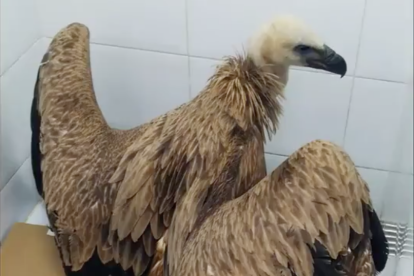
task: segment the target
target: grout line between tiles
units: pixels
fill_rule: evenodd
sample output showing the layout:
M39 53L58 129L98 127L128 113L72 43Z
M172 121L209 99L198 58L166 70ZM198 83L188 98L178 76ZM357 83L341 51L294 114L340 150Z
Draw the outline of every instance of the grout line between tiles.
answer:
M352 99L353 99L353 95L355 84L356 77L353 77L352 80L351 88L348 102L348 106L346 118L344 127L344 131L343 135L342 144L343 144L342 146L345 150L346 144L346 137L349 120L350 113L351 109Z
M15 177L26 161L30 158L31 158L31 154L28 154L30 155L26 158L24 160L19 166L16 171L12 174L10 178L5 181L6 183L2 189L0 189L1 192L9 183L13 178L14 177Z
M37 208L42 202L42 201L40 198L39 200L31 211L27 217L26 216L25 222L29 221L28 220L32 215Z
M403 171L389 170L383 169L371 167L365 166L360 166L358 165L355 167L359 168L373 170L379 171L392 173L396 173L406 175L413 175L412 173L402 172Z
M187 54L173 52L165 51L150 49L135 47L127 46L123 46L105 43L99 42L90 42L91 45L107 46L108 47L124 49L131 50L136 50L146 52L157 53L162 54L177 55L175 56L189 57L187 49ZM202 58L209 59L204 57L199 56L190 56L193 57ZM53 39L53 37L48 36L44 37L48 39Z
M398 276L397 273L399 264L399 260L397 257L396 262L394 266L394 273L393 271L392 276Z
M365 166L356 165L357 168L373 170L379 171L392 173L396 173L406 175L414 175L411 173L403 172L401 171L389 170L378 168L371 167ZM265 152L265 154L282 157L289 157L289 155L280 154L276 153L269 152Z
M22 57L26 55L37 42L44 38L45 37L41 37L37 39L20 55L7 69L6 68L4 72L0 74L0 77L4 76L18 61L22 59Z
M349 121L349 117L351 109L351 107L355 85L356 78L356 73L358 65L358 61L360 53L360 50L363 33L363 28L365 20L366 13L367 7L367 1L369 0L365 0L364 3L363 12L361 21L360 26L360 33L359 33L357 49L355 60L356 60L354 69L352 82L350 94L348 103L348 107L343 136L343 147L345 150L346 143L346 139L347 129Z
M188 0L185 0L185 9L186 27L186 44L187 52L188 70L188 77L189 95L189 100L191 100L192 96L192 87L191 82L192 84L191 77L191 65L189 43L189 33L188 14Z
M197 58L206 60L217 61L221 61L224 59L193 55L189 55L189 49L187 50L187 54L165 51L157 50L126 46L122 46L110 44L98 42L91 42L91 45L95 45L111 47L116 48L132 50L136 50L146 52L162 54L166 54L184 57L193 58ZM362 79L380 81L391 83L406 84L402 81L399 81L383 79L354 75L348 75L344 77L352 77ZM296 71L313 73L327 75L335 75L324 71L310 70L306 68L295 67L290 70ZM42 38L52 39L52 37L46 36Z
M405 82L392 80L380 79L369 77L365 77L356 75L352 77L355 77L353 78L359 79L372 80L376 81L380 81L389 83L402 84L406 84L404 83Z
M360 23L360 27L359 30L360 30L358 38L358 43L357 47L356 58L355 66L353 74L355 77L358 66L358 62L360 53L360 51L362 40L364 29L365 22L367 9L368 1L369 0L364 0L363 15Z
M285 157L289 157L289 155L280 154L269 152L265 152L265 154L273 155L278 156Z

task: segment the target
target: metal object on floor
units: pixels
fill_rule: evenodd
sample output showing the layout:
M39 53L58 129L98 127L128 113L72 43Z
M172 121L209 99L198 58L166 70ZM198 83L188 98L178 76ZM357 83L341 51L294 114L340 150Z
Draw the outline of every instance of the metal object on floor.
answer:
M413 228L409 227L407 223L395 223L382 221L385 233L389 243L389 251L391 256L395 256L398 258L413 258Z

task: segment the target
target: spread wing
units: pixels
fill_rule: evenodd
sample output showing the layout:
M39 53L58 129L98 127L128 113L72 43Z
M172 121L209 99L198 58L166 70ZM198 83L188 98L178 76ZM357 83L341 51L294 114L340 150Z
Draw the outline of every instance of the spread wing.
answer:
M212 275L217 276L234 275L375 275L375 269L380 271L384 268L388 252L387 242L377 217L371 206L368 187L357 171L349 156L335 145L327 142L315 141L304 146L288 158L284 163L242 196L224 204L197 229L193 232L186 245L184 253L181 258L177 275ZM371 247L377 248L372 260Z
M94 142L97 136L92 134L101 132L105 124L102 115L96 105L96 100L93 91L89 60L89 30L83 25L74 23L61 30L53 39L42 61L37 82L38 96L37 110L41 119L40 136L41 165L44 197L51 224L57 234L58 244L62 251L62 256L66 265L73 265L73 269L77 270L90 258L96 246L99 235L98 225L109 218L110 214L102 195L111 193L111 189L101 190L95 173L102 164L98 149L100 145Z
M72 266L73 271L81 269L84 263L90 259L97 246L101 249L101 258L105 264L113 258L112 253L107 247L106 234L119 183L109 183L109 179L115 171L122 156L140 130L123 131L111 130L107 125L97 104L93 88L89 57L89 32L87 27L81 24L74 23L61 30L53 39L39 69L34 106L39 116L36 120L41 121L39 137L41 155L37 155L37 161L41 163L41 179L43 183L44 197L50 222L56 236L57 242L65 265ZM133 249L124 250L126 256ZM135 245L125 240L130 246Z

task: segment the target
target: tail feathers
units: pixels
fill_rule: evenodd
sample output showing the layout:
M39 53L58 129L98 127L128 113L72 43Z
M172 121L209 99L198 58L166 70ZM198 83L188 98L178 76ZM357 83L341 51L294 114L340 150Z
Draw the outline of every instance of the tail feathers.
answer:
M163 265L162 260L158 262L157 262L151 269L149 273L149 276L163 276Z
M371 238L372 255L376 270L379 272L383 271L386 265L388 258L389 252L389 248L387 239L385 235L384 230L377 214L374 209L372 212L369 212Z
M314 276L340 276L344 275L343 272L341 272L335 269L335 267L326 260L322 259L315 259L314 262Z
M163 263L163 275L161 276L169 276L168 258L168 246L166 246L165 249Z
M123 270L121 265L116 263L113 261L103 264L96 249L91 258L84 264L80 270L76 271L72 271L72 267L65 265L64 260L64 256L61 247L59 243L60 235L55 226L58 216L56 212L51 212L47 214L50 226L50 229L54 232L55 236L55 243L60 255L62 262L62 266L64 270L66 276L135 276L132 268L128 269L127 271ZM145 273L141 276L148 276Z
M314 276L335 276L346 275L344 269L340 264L341 260L340 259L336 260L332 259L329 254L327 250L319 241L315 241L314 248L311 250L314 263Z
M122 269L121 265L117 264L113 261L106 264L102 263L98 255L97 251L95 251L91 258L84 265L79 271L72 271L71 266L64 266L65 274L67 276L90 276L94 275L99 276L135 276L135 275L131 268L126 271Z
M166 249L165 236L157 242L157 246L155 255L152 262L150 271L148 275L151 276L163 276L164 272L164 265L166 256L165 255Z

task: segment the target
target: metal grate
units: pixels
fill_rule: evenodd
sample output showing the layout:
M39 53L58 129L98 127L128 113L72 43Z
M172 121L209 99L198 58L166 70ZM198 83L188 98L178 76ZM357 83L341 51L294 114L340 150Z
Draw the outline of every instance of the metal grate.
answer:
M388 240L389 245L389 249L390 255L395 256L399 258L413 258L413 228L408 226L408 224L404 223L396 223L386 222L382 222L385 234Z

